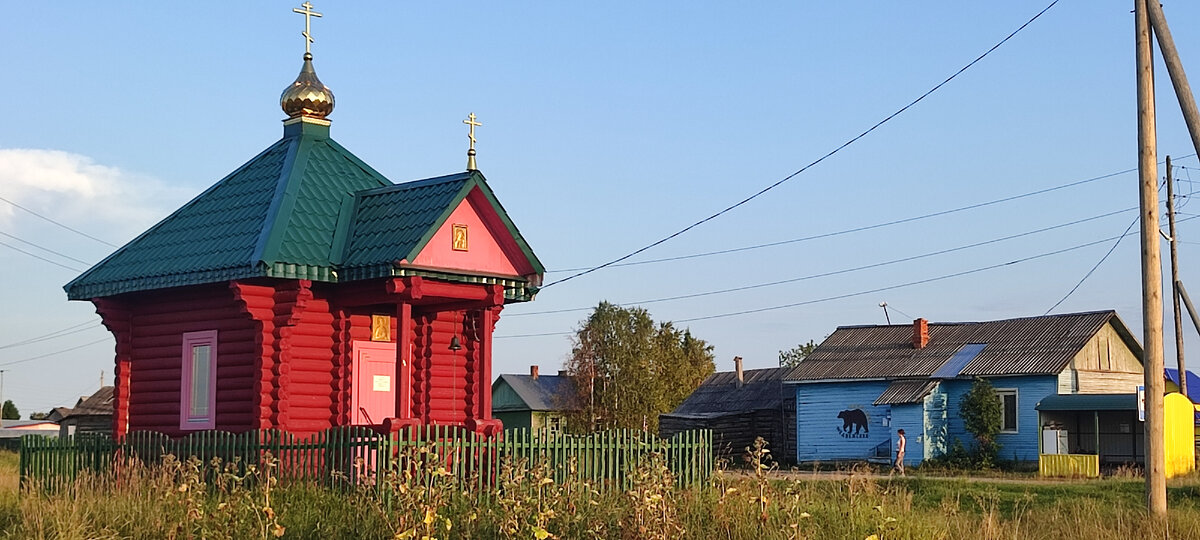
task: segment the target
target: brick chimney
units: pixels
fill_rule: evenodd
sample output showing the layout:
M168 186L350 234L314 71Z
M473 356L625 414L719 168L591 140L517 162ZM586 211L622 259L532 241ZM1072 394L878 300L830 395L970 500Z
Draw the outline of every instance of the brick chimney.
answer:
M539 375L539 366L535 365L531 365L530 368L530 374L533 380L537 380Z
M923 318L919 318L913 321L913 327L912 344L914 349L923 349L928 345L929 341L928 321Z
M735 356L734 359L735 369L737 380L736 387L741 388L744 384L743 359L739 356Z

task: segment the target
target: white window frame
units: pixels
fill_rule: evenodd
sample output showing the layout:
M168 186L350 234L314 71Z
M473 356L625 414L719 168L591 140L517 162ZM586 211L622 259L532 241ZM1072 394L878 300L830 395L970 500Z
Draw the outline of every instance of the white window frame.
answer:
M1019 432L1019 416L1020 410L1018 389L1014 388L995 388L996 395L1001 399L1001 429L999 433L1010 434ZM1005 424L1006 416L1004 404L1004 398L1007 394L1013 396L1015 414L1013 420L1013 429L1005 429Z
M190 332L183 334L181 355L180 430L194 430L215 429L216 401L217 330ZM204 377L207 381L205 396L208 406L205 414L193 414L192 410L195 399L195 382L197 377ZM196 347L208 346L208 367L204 372L197 372L196 359L194 352Z

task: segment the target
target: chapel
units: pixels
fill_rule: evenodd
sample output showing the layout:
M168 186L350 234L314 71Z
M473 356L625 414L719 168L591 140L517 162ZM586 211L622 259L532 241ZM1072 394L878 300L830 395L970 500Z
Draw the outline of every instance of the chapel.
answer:
M282 137L162 220L63 287L71 300L91 301L116 340L113 433L118 437L140 430L178 436L199 430L245 431L274 428L304 435L337 426L364 425L393 430L412 425L454 425L490 436L502 428L491 409L492 336L505 304L533 300L545 271L476 166L474 113L467 118L470 142L466 171L395 184L330 137L334 95L317 77L311 52L310 16L321 16L307 2L297 11L306 17L306 49L298 78L283 90L279 103L285 115Z

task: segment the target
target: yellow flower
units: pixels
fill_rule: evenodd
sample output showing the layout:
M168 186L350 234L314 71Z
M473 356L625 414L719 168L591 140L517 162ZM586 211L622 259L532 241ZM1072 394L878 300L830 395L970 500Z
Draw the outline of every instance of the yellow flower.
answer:
M804 519L813 517L811 515L811 514L805 511L800 514L799 517Z
M427 525L432 524L436 516L436 512L431 508L427 508L425 516L423 522Z

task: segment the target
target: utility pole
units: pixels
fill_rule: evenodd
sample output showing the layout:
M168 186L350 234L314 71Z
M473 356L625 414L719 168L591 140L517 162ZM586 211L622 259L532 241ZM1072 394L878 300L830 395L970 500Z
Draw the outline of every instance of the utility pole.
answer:
M1167 205L1169 225L1172 292L1175 342L1180 391L1186 398L1188 394L1187 390L1186 371L1180 300L1177 250L1176 225L1174 202L1173 177L1171 159L1169 154L1166 159Z
M1163 392L1163 317L1159 216L1158 208L1156 135L1151 33L1147 4L1159 1L1135 0L1135 22L1138 156L1140 207L1140 220L1143 308L1143 356L1145 395L1145 455L1146 493L1148 510L1156 517L1165 517L1167 510L1165 473Z
M1153 33L1157 40L1171 81L1195 150L1200 153L1200 112L1197 107L1180 58L1176 49L1164 14L1161 6L1157 1L1145 2Z
M888 305L886 301L882 301L884 302L880 302L879 306L882 308L885 315L885 321L886 319L888 325L890 326L891 325L890 321L890 317L888 313L887 307Z

